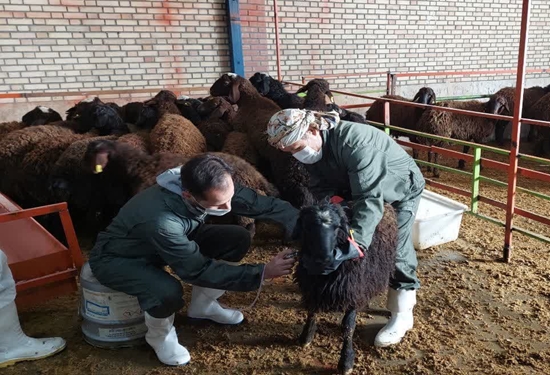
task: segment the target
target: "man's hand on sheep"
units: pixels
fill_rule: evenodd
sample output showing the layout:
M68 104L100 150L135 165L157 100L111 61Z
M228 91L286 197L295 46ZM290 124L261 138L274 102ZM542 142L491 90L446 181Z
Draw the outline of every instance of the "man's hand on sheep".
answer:
M290 274L295 261L295 257L286 258L285 260L285 256L289 255L294 251L291 249L287 249L277 254L270 262L266 264L264 271L264 279L270 279Z

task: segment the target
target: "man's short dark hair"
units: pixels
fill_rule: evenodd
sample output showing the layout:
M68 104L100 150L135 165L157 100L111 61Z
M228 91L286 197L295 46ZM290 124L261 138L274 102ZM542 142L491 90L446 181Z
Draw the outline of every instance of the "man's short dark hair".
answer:
M186 164L181 167L181 182L183 187L195 197L204 198L204 193L211 189L224 189L227 185L226 175L233 176L233 169L225 161L218 157L210 154L204 154L190 159Z

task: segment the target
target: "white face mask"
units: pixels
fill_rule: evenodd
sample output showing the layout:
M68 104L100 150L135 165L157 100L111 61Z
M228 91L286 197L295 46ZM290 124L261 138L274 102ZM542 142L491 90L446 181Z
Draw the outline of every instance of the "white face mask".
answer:
M321 160L322 158L322 148L318 151L313 150L310 146L306 146L305 148L297 152L292 155L294 157L299 161L305 164L313 164Z
M232 210L228 209L220 209L210 208L206 208L205 211L207 215L218 216L222 216L230 212Z

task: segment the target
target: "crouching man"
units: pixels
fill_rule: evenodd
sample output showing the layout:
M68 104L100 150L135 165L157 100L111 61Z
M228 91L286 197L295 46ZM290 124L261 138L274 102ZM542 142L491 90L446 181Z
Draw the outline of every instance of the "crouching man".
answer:
M288 203L278 199L258 195L253 190L233 184L231 167L218 157L206 154L192 159L182 167L169 170L157 177L157 184L133 197L120 211L106 230L100 233L90 255L90 266L95 277L105 286L137 297L141 307L145 312L145 322L147 327L146 340L154 349L160 361L168 365L185 365L191 358L186 348L180 345L173 325L175 313L183 307L181 282L162 269L167 264L183 281L193 285L191 300L186 313L191 318L208 319L221 324L240 324L243 320L243 315L240 311L222 307L216 300L227 291L250 291L258 289L263 279L275 278L290 273L294 260L284 258L290 252L281 252L265 265L238 264L248 251L251 241L249 232L240 226L203 224L207 215L221 216L229 212L257 219L268 219L283 224L288 234L293 230L299 212Z

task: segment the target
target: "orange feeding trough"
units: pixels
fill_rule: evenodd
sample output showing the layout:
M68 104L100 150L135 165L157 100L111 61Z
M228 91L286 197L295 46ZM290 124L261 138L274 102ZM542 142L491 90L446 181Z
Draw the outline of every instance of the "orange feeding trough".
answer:
M70 293L77 290L76 278L83 263L83 259L66 203L61 203L29 209L23 209L8 198L0 193L0 247L6 255L16 283L17 295L16 301L19 307L30 306L60 295ZM59 213L68 245L68 248L61 243L32 217Z

